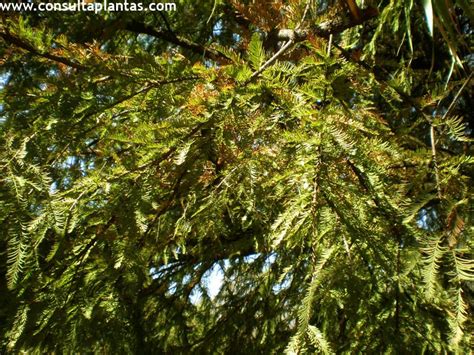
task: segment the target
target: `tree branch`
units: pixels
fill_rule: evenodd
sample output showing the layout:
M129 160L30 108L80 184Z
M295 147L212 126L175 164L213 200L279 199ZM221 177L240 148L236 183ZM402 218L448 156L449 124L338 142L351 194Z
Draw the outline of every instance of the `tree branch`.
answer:
M270 65L274 62L295 42L295 38L291 37L280 49L279 51L278 51L256 71L255 71L245 83L244 85L248 84L249 83L259 75Z
M285 43L276 53L255 72L251 76L245 83L246 85L263 72L266 68L274 62L293 44L307 39L309 35L315 35L317 36L331 39L334 34L340 33L349 28L354 27L378 15L378 11L372 7L367 9L363 10L361 17L356 19L352 18L345 22L343 21L334 21L316 25L307 30L298 30L301 24L300 22L295 30L285 29L276 30L269 33L267 41L269 45L266 47L271 47L276 45L279 42L285 41ZM304 16L306 15L307 9L306 7Z
M0 37L6 42L29 52L34 55L42 57L68 66L80 70L87 68L80 64L73 62L66 58L52 54L48 53L44 53L39 51L35 48L26 42L19 38L13 35L7 30L4 32L0 32Z
M137 21L132 21L127 24L124 29L131 32L141 34L146 34L156 38L161 39L165 41L189 50L194 53L202 56L208 59L216 61L223 61L221 60L229 61L229 58L218 52L212 50L200 44L195 43L187 39L177 35L170 31L157 30L151 27Z
M359 19L349 18L349 17L341 19L327 21L322 23L313 25L308 29L298 30L280 29L269 35L273 41L287 41L293 38L297 42L302 41L308 38L308 36L313 35L320 37L327 38L331 35L339 34L348 29L359 25L377 16L378 14L378 10L370 7L362 11L362 15Z

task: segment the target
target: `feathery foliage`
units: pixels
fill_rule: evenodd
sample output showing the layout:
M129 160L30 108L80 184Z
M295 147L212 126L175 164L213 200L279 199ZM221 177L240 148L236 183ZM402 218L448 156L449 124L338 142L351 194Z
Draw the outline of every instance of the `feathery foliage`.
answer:
M131 353L452 353L469 352L473 327L471 314L474 294L473 223L472 30L472 9L466 1L365 1L366 6L378 7L378 16L352 24L348 10L335 1L228 1L177 2L177 12L131 12L71 13L0 12L0 247L0 352ZM279 29L297 29L306 35L287 41L288 49L270 61L285 41L270 44L271 34ZM314 23L324 24L326 33L311 33Z

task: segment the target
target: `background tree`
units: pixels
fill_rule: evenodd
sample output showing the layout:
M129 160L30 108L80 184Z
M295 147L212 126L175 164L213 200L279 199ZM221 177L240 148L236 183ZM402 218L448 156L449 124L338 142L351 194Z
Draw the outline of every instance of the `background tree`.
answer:
M1 276L0 331L2 352L201 353L461 352L469 350L472 322L468 316L473 303L472 218L473 178L472 137L472 11L467 1L425 1L423 6L409 0L366 2L358 15L340 1L230 1L177 2L178 11L165 13L7 13L1 13L0 210ZM211 272L223 274L223 284L214 298L208 285Z

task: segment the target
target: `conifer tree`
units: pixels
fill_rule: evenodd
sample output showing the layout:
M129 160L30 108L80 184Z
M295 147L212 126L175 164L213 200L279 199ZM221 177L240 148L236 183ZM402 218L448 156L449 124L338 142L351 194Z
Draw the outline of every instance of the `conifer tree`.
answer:
M468 353L471 342L474 269L473 248L473 129L472 125L473 11L467 0L388 1L201 1L197 3L179 0L175 12L0 12L0 353L290 353ZM221 278L219 288L210 286Z

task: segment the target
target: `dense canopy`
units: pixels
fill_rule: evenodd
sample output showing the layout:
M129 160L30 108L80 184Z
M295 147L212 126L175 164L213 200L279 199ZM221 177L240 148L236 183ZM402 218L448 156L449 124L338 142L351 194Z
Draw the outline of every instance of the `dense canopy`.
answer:
M178 1L176 11L150 12L0 12L0 353L266 353L425 353L469 352L473 325L470 315L474 301L473 216L474 181L473 116L473 11L468 0L363 0L266 0Z

